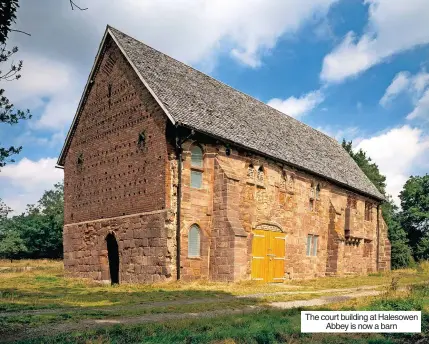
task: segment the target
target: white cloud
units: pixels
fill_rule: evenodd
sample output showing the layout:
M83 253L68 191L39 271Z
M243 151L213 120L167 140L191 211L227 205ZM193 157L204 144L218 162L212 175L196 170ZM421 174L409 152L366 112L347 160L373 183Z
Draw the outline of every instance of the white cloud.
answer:
M380 105L385 107L395 99L400 93L407 93L411 98L414 104L414 109L405 117L409 120L420 118L429 120L429 73L422 69L419 73L412 75L408 72L404 71L397 73L393 80L386 90L384 95L380 100Z
M1 170L0 177L0 188L2 191L2 198L5 203L14 210L14 214L18 214L24 211L27 204L34 204L39 200L45 190L51 189L55 183L61 181L63 177L63 171L55 168L56 162L56 158L43 158L37 161L34 161L24 158L17 163L7 165Z
M308 93L299 98L292 96L284 100L276 98L271 99L267 104L272 107L292 117L298 118L303 116L308 113L324 101L324 97L323 93L319 90Z
M399 205L399 194L405 182L411 174L423 167L427 166L429 162L429 137L420 129L411 127L407 125L401 127L392 129L384 133L362 140L356 149L363 149L379 167L381 173L387 176L387 193L392 195L395 202Z
M418 118L429 120L429 88L417 102L415 107L412 112L410 112L407 116L407 120L412 120Z
M354 32L349 32L341 43L329 54L324 59L320 79L329 82L340 82L349 77L355 76L375 65L384 61L392 55L429 43L429 27L427 23L429 19L429 3L425 0L365 0L369 7L369 15L368 24L365 33L358 39Z
M252 67L260 67L262 57L273 48L281 36L294 34L306 23L322 17L337 0L291 1L271 0L221 0L217 1L205 0L182 0L178 1L164 0L133 0L115 1L97 0L85 1L86 11L71 11L68 1L46 0L44 7L34 1L22 2L19 12L17 26L21 30L32 33L31 37L18 33L12 33L10 44L18 45L24 61L22 79L8 87L9 98L18 106L32 109L43 108L43 114L37 122L33 120L31 126L35 129L64 130L73 117L87 76L106 25L109 24L186 63L195 64L207 69L212 69L219 54L228 54L245 65Z
M261 63L261 56L272 48L283 34L294 34L307 22L322 17L337 0L318 0L308 1L290 0L286 1L278 0L182 0L178 1L164 0L153 1L149 0L128 0L120 1L92 0L85 5L89 8L85 12L71 11L68 1L48 0L42 10L38 3L28 2L22 4L18 21L20 28L32 33L36 32L41 33L30 41L21 35L13 35L15 39L28 44L33 44L32 49L43 50L54 50L52 46L58 47L54 53L63 55L65 59L79 60L82 54L87 57L89 50L94 51L106 24L114 26L180 60L189 63L199 63L219 52L228 52L245 64L256 66ZM45 24L40 28L40 22Z
M400 72L395 76L390 85L389 85L379 103L385 108L388 104L390 102L399 94L406 90L410 83L410 77L408 72Z
M76 110L80 92L79 88L79 74L70 66L59 61L49 59L41 56L29 55L20 56L24 61L24 67L21 74L21 78L8 84L7 95L16 106L22 108L29 108L33 112L40 109L42 113L39 119L29 122L29 125L37 129L41 128L45 129L62 130L65 125L70 123Z

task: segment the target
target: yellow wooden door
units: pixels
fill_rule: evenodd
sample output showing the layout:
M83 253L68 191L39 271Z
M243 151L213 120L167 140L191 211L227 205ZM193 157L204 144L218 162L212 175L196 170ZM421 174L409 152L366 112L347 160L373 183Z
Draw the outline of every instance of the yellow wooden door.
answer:
M285 234L280 232L276 232L260 230L253 230L252 257L252 268L251 277L255 280L261 280L267 282L282 282L284 278L285 250Z
M267 248L267 243L270 241L268 236L269 232L261 230L253 230L252 257L252 262L251 275L252 279L257 280L265 281L267 272L267 258L266 254Z
M284 282L285 260L285 240L286 238L284 233L278 232L271 232L271 240L270 242L273 249L273 253L274 255L270 261L270 263L272 266L273 273L272 276L272 282Z

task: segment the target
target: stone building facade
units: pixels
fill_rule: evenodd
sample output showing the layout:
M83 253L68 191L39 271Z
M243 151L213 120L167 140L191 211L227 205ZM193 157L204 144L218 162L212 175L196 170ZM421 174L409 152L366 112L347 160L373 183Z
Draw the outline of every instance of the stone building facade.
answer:
M334 140L192 69L156 51L108 26L58 164L64 167L65 191L64 260L65 268L76 276L93 278L100 281L148 283L181 279L185 280L206 279L221 281L234 281L250 279L279 282L289 279L366 273L390 269L390 245L379 205L383 198L351 159ZM255 128L275 134L276 127L302 132L294 140L304 140L301 144L278 147L278 140L269 145L238 136L236 130L247 133L250 120L236 111L240 107L251 106L251 111L278 120L271 129L257 122ZM316 139L317 155L304 149ZM217 104L213 100L213 93L223 96ZM204 87L214 87L215 92L203 91ZM229 100L231 108L223 108ZM204 98L206 93L211 93L211 98ZM176 88L183 84L179 94Z

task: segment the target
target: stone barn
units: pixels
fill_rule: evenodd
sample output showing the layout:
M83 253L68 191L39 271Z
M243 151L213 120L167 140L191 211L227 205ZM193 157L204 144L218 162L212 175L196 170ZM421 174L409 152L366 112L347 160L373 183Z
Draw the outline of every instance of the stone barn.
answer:
M57 164L64 169L65 210L64 215L64 268L74 275L112 283L149 283L181 279L185 280L206 279L216 281L256 280L281 283L286 280L337 275L362 274L390 269L390 245L380 208L383 197L336 140L259 101L176 60L113 28L107 26L75 116Z

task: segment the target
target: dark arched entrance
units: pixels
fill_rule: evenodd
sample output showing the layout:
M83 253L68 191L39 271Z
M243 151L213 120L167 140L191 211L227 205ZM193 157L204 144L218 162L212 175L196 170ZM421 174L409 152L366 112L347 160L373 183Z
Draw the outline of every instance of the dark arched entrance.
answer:
M119 284L119 256L118 245L115 236L112 234L108 234L106 238L107 247L110 273L111 283L114 284Z

